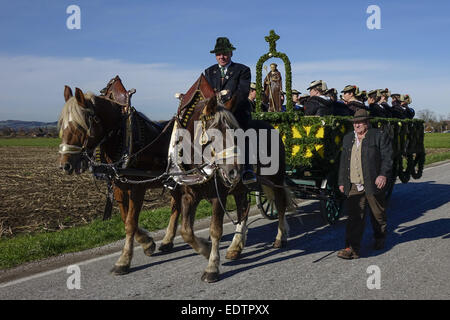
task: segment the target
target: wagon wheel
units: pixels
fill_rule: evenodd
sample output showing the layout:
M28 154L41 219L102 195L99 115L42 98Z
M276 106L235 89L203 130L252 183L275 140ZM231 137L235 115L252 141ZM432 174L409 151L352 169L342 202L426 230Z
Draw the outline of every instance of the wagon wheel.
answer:
M327 187L325 190L321 190L321 195L328 197L326 200L320 200L320 212L324 222L331 225L335 223L339 218L343 211L343 207L344 201L343 199L336 190L334 190L327 185Z
M278 219L278 212L275 205L275 201L273 200L268 199L262 191L256 191L255 194L257 207L258 207L262 216L267 219L272 220Z

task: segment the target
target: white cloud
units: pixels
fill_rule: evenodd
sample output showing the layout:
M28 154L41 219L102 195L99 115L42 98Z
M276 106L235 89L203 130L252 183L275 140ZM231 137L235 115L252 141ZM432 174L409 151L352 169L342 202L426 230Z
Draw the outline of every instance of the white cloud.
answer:
M68 85L73 88L78 87L84 91L91 91L97 94L113 76L119 75L127 89L135 88L137 91L132 100L133 105L149 117L156 120L170 118L176 111L179 102L174 98L174 93L187 91L203 70L178 69L168 64L141 64L129 63L119 60L101 60L90 58L59 58L26 56L16 57L10 57L0 56L0 67L2 71L0 81L2 92L0 96L0 119L4 120L9 119L55 121L64 103L63 96L64 85Z
M210 62L198 68L190 69L168 64L144 64L130 63L120 60L101 60L94 58L65 58L22 56L16 57L0 56L0 89L0 120L14 119L23 120L56 121L64 102L63 97L63 87L67 85L98 93L114 75L119 75L127 89L135 88L137 91L132 100L134 106L150 118L157 120L170 118L177 110L178 102L174 97L174 93L187 91ZM363 89L388 88L392 91L411 94L413 101L412 106L417 110L428 108L438 114L447 115L450 110L447 103L450 99L450 79L437 70L409 62L374 60L346 60L312 61L304 62L292 61L293 87L305 93L310 81L320 79L325 80L329 87L335 87L340 91L346 84L356 84ZM279 69L284 74L282 63L279 63ZM256 69L252 65L253 81Z

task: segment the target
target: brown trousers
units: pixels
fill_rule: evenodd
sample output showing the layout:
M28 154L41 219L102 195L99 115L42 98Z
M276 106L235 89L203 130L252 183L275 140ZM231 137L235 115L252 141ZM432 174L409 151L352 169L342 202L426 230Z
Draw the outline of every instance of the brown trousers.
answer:
M365 225L366 208L367 202L371 213L370 215L375 239L384 239L386 236L386 228L387 224L386 213L386 208L385 193L383 192L373 195L367 195L364 190L362 191L357 191L356 185L352 184L347 201L348 217L346 231L346 247L352 247L355 251L359 253L360 247Z

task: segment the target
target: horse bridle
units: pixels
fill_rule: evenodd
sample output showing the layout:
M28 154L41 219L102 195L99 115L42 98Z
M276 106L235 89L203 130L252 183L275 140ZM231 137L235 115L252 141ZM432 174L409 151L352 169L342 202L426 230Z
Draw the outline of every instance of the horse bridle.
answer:
M199 180L201 184L209 181L213 176L216 181L218 172L225 187L231 190L235 188L239 181L235 179L230 178L223 168L216 163L219 161L226 161L227 159L236 157L237 153L237 147L234 145L221 151L216 153L213 147L212 151L212 155L211 153L212 159L199 167L194 168L186 171L179 167L183 171L186 176L192 173L199 175ZM201 130L200 143L203 147L202 150L208 146L212 141L209 140L206 133L206 127L208 122L214 119L213 115L202 114L199 119L201 122ZM209 174L202 169L208 167L213 171ZM179 117L175 117L177 124L182 128ZM184 175L179 173L178 173L175 175ZM176 127L173 129L176 130ZM196 129L193 131L196 132ZM208 159L204 159L205 161Z
M105 135L105 137L97 144L93 148L87 149L87 146L89 142L89 138L92 138L91 132L94 122L98 125L101 121L94 113L93 109L89 109L89 113L88 120L89 126L86 132L86 138L84 141L82 146L75 145L71 145L66 143L61 143L59 146L59 153L63 155L66 154L82 154L82 153L95 150L101 144L106 141L110 134Z

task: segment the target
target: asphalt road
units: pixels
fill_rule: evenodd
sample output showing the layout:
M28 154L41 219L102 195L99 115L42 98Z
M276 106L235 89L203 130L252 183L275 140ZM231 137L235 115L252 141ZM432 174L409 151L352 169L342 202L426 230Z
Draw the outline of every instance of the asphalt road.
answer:
M203 283L200 279L207 260L196 254L177 236L175 243L175 251L167 254L157 253L151 257L145 256L140 247L136 248L131 273L124 276L112 276L109 271L118 257L116 253L77 263L79 270L79 290L75 280L76 270L66 266L0 284L0 299L163 299L216 300L301 299L450 299L450 162L438 166L426 168L421 179L404 184L399 183L395 186L388 212L388 236L386 248L380 252L371 250L372 234L369 219L363 241L361 259L348 261L337 258L335 253L344 245L345 217L333 226L324 226L319 216L317 202L307 202L300 211L289 215L290 235L287 249L272 249L270 246L276 234L277 222L262 219L259 215L250 217L247 245L240 260L230 261L225 259L226 247L230 244L234 227L230 224L226 225L221 246L221 281L211 284ZM197 232L207 238L207 230Z

